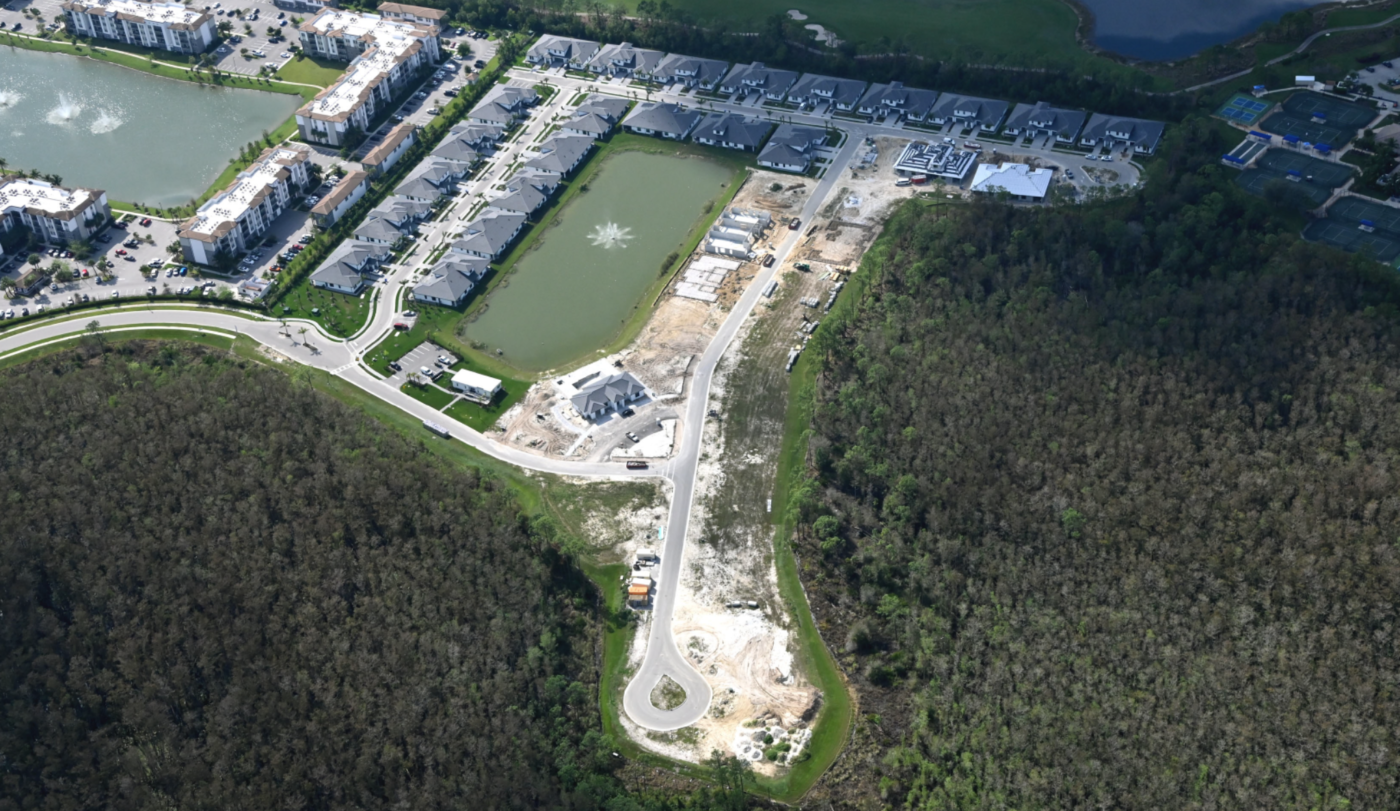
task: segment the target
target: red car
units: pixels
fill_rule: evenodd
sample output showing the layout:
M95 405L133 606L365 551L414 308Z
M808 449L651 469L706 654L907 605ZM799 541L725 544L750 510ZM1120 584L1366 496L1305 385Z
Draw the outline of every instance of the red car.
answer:
M146 227L151 226L152 222L151 218L147 217L148 218L143 218L140 222L140 226Z
M397 322L392 326L397 330L407 330L411 327L405 323L401 322Z
M118 255L124 256L127 255L127 251L124 249L118 249L115 253Z
M794 218L789 222L788 226L791 230L795 230L799 228L801 224L801 220L798 218Z

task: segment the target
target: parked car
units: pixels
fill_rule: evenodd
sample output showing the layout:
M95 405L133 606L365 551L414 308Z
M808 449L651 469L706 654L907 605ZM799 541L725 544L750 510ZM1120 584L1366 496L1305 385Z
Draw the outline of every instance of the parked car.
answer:
M628 460L626 464L627 469L635 470L638 469L648 469L648 463L640 460Z
M144 227L149 227L152 223L152 218L147 217L140 220L140 225Z
M409 325L405 323L401 322L396 322L393 326L394 329L399 330L409 330Z
M633 416L635 413L634 409L629 407L624 409L620 412L620 416L625 418Z
M631 441L635 443L640 441L640 438L633 432L628 431L626 435Z
M391 361L388 365L393 371L397 372L401 372L402 368L401 364L396 361Z
M793 217L788 224L789 229L793 230L797 230L801 226L801 222L800 218Z

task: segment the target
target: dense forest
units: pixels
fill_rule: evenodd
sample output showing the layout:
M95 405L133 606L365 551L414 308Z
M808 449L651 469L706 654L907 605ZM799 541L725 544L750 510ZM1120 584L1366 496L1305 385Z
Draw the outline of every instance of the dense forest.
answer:
M1400 794L1400 662L1396 646L1400 557L1400 314L1393 271L1296 239L1296 224L1231 188L1213 162L1210 129L1190 121L1176 132L1144 193L1113 204L1052 208L906 206L862 266L860 305L826 321L810 349L820 357L809 451L812 477L796 496L802 576L823 632L862 695L855 747L826 784L851 807L929 809L1391 808Z
M509 487L447 466L412 443L286 375L202 349L137 343L108 346L97 333L84 349L34 362L0 377L0 499L0 809L558 808L622 810L743 807L742 791L672 798L628 795L612 773L622 762L599 728L597 686L598 602L596 592L551 536L548 522L524 517Z
M592 7L584 14L566 4L519 2L515 0L427 0L420 4L448 11L450 19L462 25L559 34L607 42L629 42L641 47L743 63L762 61L774 67L882 82L899 80L910 86L1020 100L1042 100L1106 113L1176 119L1192 108L1193 101L1185 95L1172 96L1141 92L1154 82L1148 74L1119 72L1088 77L1082 65L1061 64L1050 58L1043 65L1005 66L984 55L950 54L944 59L925 59L911 53L906 44L884 41L865 43L848 42L836 50L817 47L803 24L784 15L772 15L757 29L735 30L722 20L699 20L665 2L640 4L636 15L626 15L618 8Z

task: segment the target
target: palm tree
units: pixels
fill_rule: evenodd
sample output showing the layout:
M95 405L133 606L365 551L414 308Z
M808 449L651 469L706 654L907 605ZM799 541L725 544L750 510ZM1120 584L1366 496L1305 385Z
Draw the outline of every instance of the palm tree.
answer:
M298 333L302 338L302 343L306 345L306 340L303 336L308 332L308 328L303 326L298 329Z

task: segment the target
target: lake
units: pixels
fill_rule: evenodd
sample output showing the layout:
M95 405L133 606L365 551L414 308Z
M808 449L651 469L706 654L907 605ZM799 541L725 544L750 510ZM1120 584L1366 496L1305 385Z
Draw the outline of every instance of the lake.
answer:
M463 329L467 340L482 342L491 354L504 350L503 360L529 373L557 368L609 344L638 305L647 288L658 280L663 260L681 245L705 212L705 204L716 200L734 180L732 170L715 161L625 150L610 156L589 182L589 188L565 205L538 244L516 263L514 273L490 295L485 312Z
M32 169L61 176L64 185L104 189L112 200L159 206L181 205L202 194L244 145L277 128L291 116L302 101L299 96L257 91L204 87L71 55L0 47L0 152L11 169Z
M1184 58L1215 44L1225 43L1252 32L1266 22L1277 21L1284 13L1310 7L1316 3L1303 0L1119 0L1079 0L1095 14L1095 42L1100 47L1131 58L1160 61Z

